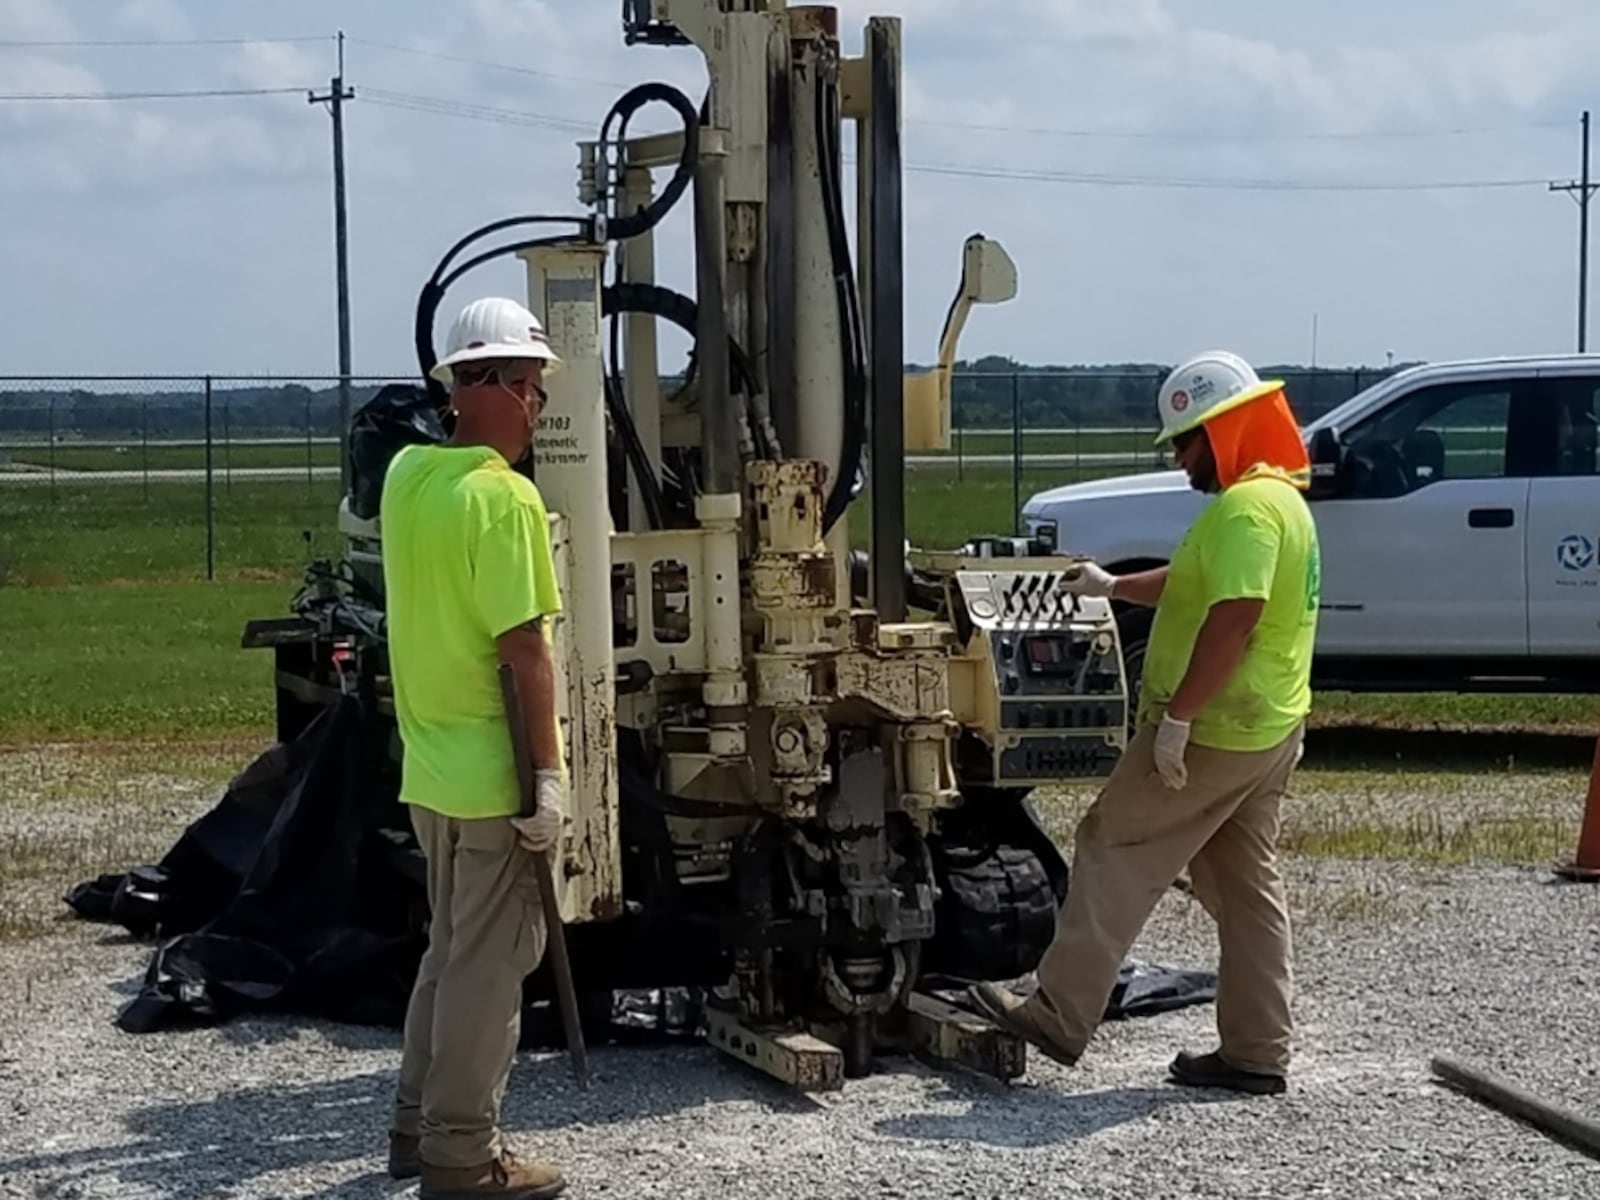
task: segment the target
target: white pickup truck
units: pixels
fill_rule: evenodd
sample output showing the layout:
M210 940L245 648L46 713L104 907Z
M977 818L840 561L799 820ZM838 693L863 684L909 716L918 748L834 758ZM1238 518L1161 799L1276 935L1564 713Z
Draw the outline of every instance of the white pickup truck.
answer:
M1318 688L1369 691L1600 691L1600 457L1600 354L1431 364L1393 375L1305 427L1315 477L1310 500L1321 543L1323 589L1314 673ZM1121 573L1164 564L1207 498L1190 490L1183 472L1167 471L1064 486L1032 496L1022 510L1028 533ZM1130 677L1138 678L1151 611L1131 608L1119 613Z

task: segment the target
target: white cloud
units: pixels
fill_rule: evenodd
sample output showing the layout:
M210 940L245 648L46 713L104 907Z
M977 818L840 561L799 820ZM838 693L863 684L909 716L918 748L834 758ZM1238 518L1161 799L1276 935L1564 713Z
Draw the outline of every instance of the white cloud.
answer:
M133 32L160 38L178 39L192 36L192 27L187 16L173 0L126 0L117 9L115 21L118 26Z
M24 40L64 40L74 37L75 29L65 9L65 5L47 0L0 0L0 38Z
M89 101L23 101L0 106L0 116L19 136L52 135L64 130L88 128L105 130L115 126L115 116L109 104ZM7 87L20 93L57 94L98 94L106 91L98 75L86 68L48 54L28 53L13 56L7 64Z
M567 13L558 13L554 5L543 0L472 0L471 8L478 25L489 38L495 41L525 40L541 49L540 60L528 60L525 65L535 68L547 66L552 70L564 69L559 54L585 35L597 33L601 9L620 38L620 7L608 4L569 5Z
M1167 133L1186 130L1290 134L1512 124L1575 116L1600 48L1594 0L1355 0L1341 7L1248 0L841 0L845 51L857 54L865 17L886 11L904 17L910 161L1131 175L1330 179L1554 177L1572 170L1576 137L1542 130L1486 138L1185 140L1048 137L955 124ZM1010 352L1037 362L1169 357L1215 339L1266 357L1304 357L1311 311L1320 312L1323 358L1560 348L1569 342L1573 225L1539 185L1525 192L1353 196L1090 187L914 174L907 179L908 351L927 357L954 283L961 238L976 228L1007 243L1022 269L1019 301L976 318L963 353ZM210 306L217 315L207 366L332 360L327 114L296 95L196 102L0 106L0 190L14 209L33 204L41 215L0 239L0 252L35 266L39 289L3 328L18 358L45 368L71 352L51 340L50 314L71 310L73 257L34 246L49 223L72 214L77 258L123 266L128 342L84 369L179 367L191 344L170 342L150 312L184 310L200 280L238 301ZM411 297L438 253L467 228L513 211L574 211L574 134L390 109L358 100L348 115L357 366L390 369L407 362ZM629 81L668 79L698 98L704 80L697 51L624 46L618 0L387 0L346 21L350 34L549 74L518 74L350 44L351 84L594 121ZM39 51L0 58L9 91L325 85L334 65L331 44L273 45L187 51ZM174 13L217 37L265 32L266 6L220 6L209 0L0 0L0 38L177 36ZM681 209L659 239L663 277L691 291L686 214ZM314 0L270 5L274 33L316 33L330 22ZM194 244L237 235L245 268L217 274ZM515 264L496 264L451 295L449 307L480 288L520 287ZM1199 296L1189 284L1219 275L1268 282ZM490 167L464 192L441 152ZM265 305L293 315L262 330L249 319ZM635 129L666 129L672 117L652 105Z
M899 15L908 38L937 32L985 42L997 34L1030 41L1071 42L1102 41L1143 42L1169 33L1175 21L1161 0L907 0L898 4L877 0L843 0L838 4L842 38L848 47L857 43L857 33L871 16Z
M315 57L300 45L277 42L250 42L237 48L227 61L230 75L246 86L267 88L284 87L314 87L334 74L334 60L330 54L320 59Z

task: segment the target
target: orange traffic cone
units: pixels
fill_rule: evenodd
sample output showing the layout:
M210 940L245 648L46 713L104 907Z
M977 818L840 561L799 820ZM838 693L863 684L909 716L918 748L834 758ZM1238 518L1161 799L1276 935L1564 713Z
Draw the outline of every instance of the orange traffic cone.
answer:
M1588 882L1600 882L1600 741L1597 741L1596 752L1589 781L1576 858L1556 865L1555 870L1557 875L1568 880Z

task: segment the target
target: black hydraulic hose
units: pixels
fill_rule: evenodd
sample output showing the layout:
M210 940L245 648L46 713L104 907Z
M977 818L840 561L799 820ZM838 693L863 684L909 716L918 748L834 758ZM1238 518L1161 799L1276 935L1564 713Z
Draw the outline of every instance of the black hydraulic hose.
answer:
M629 462L640 485L647 516L655 530L665 527L665 501L661 487L625 400L619 368L620 316L629 313L645 313L668 321L692 335L697 327L697 306L694 300L662 285L615 282L602 290L602 317L609 319L609 369L605 372L606 402L623 442ZM738 389L747 397L753 397L757 389L753 366L743 348L730 336L727 346Z
M541 247L573 244L574 239L568 236L552 236L524 240L501 245L470 258L449 272L439 283L440 289L447 289L465 274L494 259Z
M613 376L607 372L604 382L605 397L608 409L623 441L624 450L635 475L641 485L641 496L651 528L657 531L665 528L665 501L662 489L633 420L620 386Z
M440 260L419 294L414 317L414 347L425 385L435 404L442 408L447 400L445 388L430 375L438 360L434 347L433 328L439 306L447 289L464 273L495 258L538 246L567 243L576 239L571 235L531 239L499 247L481 254L447 274L450 264L466 247L483 238L512 227L531 224L570 224L578 228L577 239L589 241L593 226L588 218L535 215L507 218L485 225L457 241Z
M835 285L840 310L841 348L845 379L845 425L836 477L825 503L822 524L824 535L834 527L850 503L866 439L867 388L864 337L855 273L851 261L837 166L838 146L832 130L838 116L833 82L823 73L818 72L815 96L819 167Z
M620 312L610 315L609 343L610 359L609 369L604 371L604 390L608 410L622 440L625 453L641 489L641 497L651 528L657 530L665 528L665 502L661 486L628 406L621 379L619 338L620 328ZM606 310L602 300L602 314Z
M663 318L692 336L697 328L698 308L695 300L672 289L656 284L634 283L616 283L605 288L602 295L602 306L604 314L623 313L644 313ZM728 345L735 387L747 396L753 396L759 391L753 365L743 347L730 335Z
M465 235L452 246L440 260L430 278L435 281L439 280L456 256L473 243L495 233L521 225L556 224L571 224L583 231L591 225L590 217L559 216L537 214L505 218L486 224Z
M608 240L625 241L649 231L659 224L678 201L692 182L698 158L700 113L683 92L667 83L649 82L630 89L615 103L602 124L600 141L603 145L608 141L613 121L621 121L621 138L631 117L649 103L665 103L677 112L683 123L683 151L674 175L660 195L648 205L633 213L624 213L612 218L607 229Z

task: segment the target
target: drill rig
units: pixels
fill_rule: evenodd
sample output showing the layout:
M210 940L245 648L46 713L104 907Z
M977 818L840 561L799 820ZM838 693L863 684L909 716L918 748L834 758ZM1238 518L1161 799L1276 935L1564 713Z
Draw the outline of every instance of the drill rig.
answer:
M1067 870L1026 800L1031 787L1103 777L1123 748L1128 689L1110 605L1057 590L1074 561L1049 546L994 539L941 553L909 551L905 531L905 452L949 446L950 364L969 307L1012 297L1016 271L997 242L970 238L936 369L907 377L903 363L901 22L870 19L859 58L842 53L836 9L763 0L625 0L622 24L628 44L694 46L704 54L710 88L700 104L659 82L628 90L579 153L579 217L513 217L464 237L441 262L420 297L415 334L423 378L434 364L434 317L447 288L466 271L504 254L525 260L529 301L563 360L526 462L548 506L565 610L553 628L572 811L555 873L580 988L705 987L711 1044L808 1090L867 1072L877 1052L911 1049L1010 1078L1023 1070L1023 1045L932 991L937 979L1009 978L1030 971L1050 937ZM381 527L347 495L339 522L348 539L344 585L325 575L297 601L299 631L246 641L277 646L281 738L338 691L358 690L391 715L382 619ZM656 227L679 202L692 204L696 295L684 297L655 280ZM664 395L655 337L663 319L691 332L695 346L684 384ZM857 127L855 262L852 257L841 134L846 120ZM629 120L649 103L674 108L682 131L630 138ZM455 261L476 242L522 225L568 226ZM868 549L852 551L848 514L866 505ZM417 403L438 417L447 398L431 381Z

